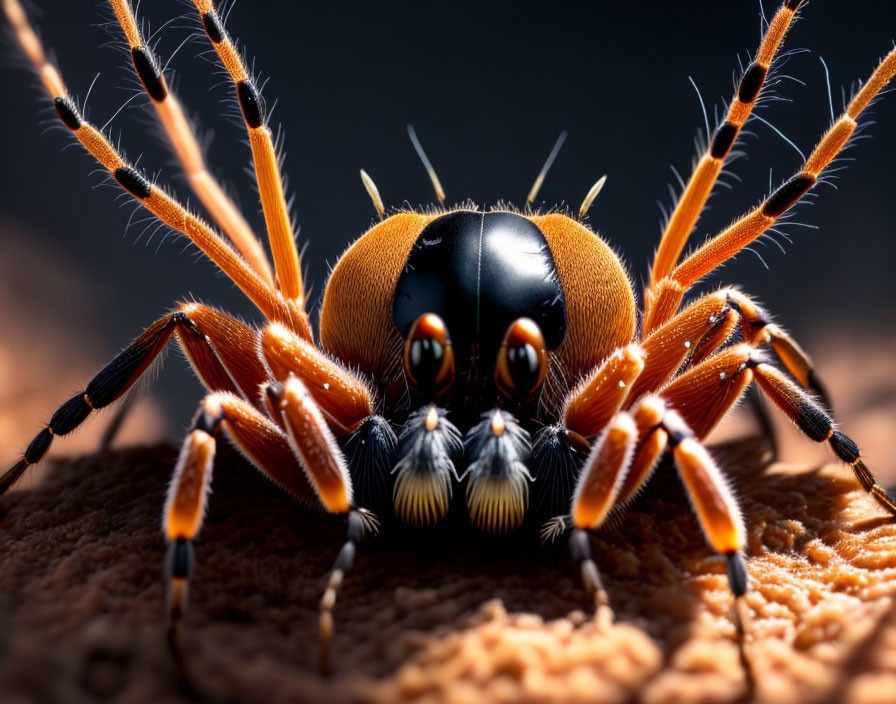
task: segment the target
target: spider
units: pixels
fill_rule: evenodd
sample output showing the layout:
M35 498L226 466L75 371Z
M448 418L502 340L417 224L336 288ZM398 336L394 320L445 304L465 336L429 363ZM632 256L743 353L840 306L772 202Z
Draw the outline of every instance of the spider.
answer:
M207 391L183 444L162 515L167 553L169 635L175 643L195 558L191 546L202 526L217 444L225 436L257 469L306 506L344 517L348 533L332 567L320 606L321 663L326 664L336 597L365 534L376 532L381 515L418 528L430 527L461 511L481 531L503 535L535 521L549 540L566 534L586 589L605 612L609 604L587 536L633 499L665 456L671 456L710 548L726 558L731 591L738 601L748 589L744 527L738 504L703 440L753 383L814 442L826 443L884 509L896 516L896 504L868 470L854 441L835 426L823 388L807 354L748 294L730 286L686 302L687 293L709 273L761 236L810 191L856 130L858 118L896 73L896 49L886 56L795 174L781 183L761 204L682 258L686 242L764 86L785 34L800 10L801 0L785 0L776 12L665 227L639 307L627 272L617 255L584 221L604 179L597 181L578 210L539 212L533 206L555 148L522 207L445 206L445 193L413 130L410 135L433 183L438 203L429 210L387 210L371 178L361 175L380 219L341 256L324 289L318 326L312 325L277 155L260 92L211 0L191 0L210 43L231 80L247 131L273 263L242 216L208 172L191 126L145 39L128 0L109 0L131 52L132 64L198 198L218 229L185 208L132 164L79 111L17 0L2 0L15 36L43 83L60 121L128 194L168 227L186 236L237 285L268 321L256 329L210 306L185 301L155 322L78 393L60 407L0 480L0 494L44 457L55 437L73 432L91 413L120 399L173 339L182 348Z

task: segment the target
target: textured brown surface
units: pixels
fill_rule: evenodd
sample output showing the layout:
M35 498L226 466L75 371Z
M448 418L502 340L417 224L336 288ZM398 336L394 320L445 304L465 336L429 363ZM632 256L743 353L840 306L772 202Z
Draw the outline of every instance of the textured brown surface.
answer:
M344 533L340 520L304 513L229 452L221 453L208 520L196 550L198 565L183 640L198 697L213 702L272 701L611 701L686 702L735 701L744 696L744 677L728 615L731 604L722 562L710 557L676 482L662 475L622 522L596 537L593 546L618 616L614 626L603 628L591 618L565 550L536 550L527 537L494 542L449 532L410 537L389 532L363 550L336 607L335 675L324 680L315 671L317 606L326 573ZM55 467L41 487L2 498L0 526L0 660L3 701L144 702L186 699L163 641L162 542L158 517L175 450L161 446L78 460ZM750 530L752 637L750 652L763 701L891 701L896 683L896 616L890 604L896 587L896 527L865 497L843 467L808 471L776 467L762 475L747 454L756 444L745 444L721 454L744 504Z

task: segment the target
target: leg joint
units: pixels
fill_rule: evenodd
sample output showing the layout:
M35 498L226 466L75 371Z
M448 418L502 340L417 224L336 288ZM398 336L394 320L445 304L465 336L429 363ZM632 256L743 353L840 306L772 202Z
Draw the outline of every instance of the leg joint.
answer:
M170 544L167 560L171 578L176 579L187 579L191 576L193 569L194 559L191 541L183 537L179 537Z

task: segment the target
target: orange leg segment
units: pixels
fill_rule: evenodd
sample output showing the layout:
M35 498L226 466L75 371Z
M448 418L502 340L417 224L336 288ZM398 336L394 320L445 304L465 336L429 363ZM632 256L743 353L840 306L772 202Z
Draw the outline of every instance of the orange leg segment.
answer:
M197 138L180 102L170 91L168 84L150 47L146 46L129 0L109 0L118 22L130 47L133 66L147 93L192 189L208 212L253 268L271 289L275 289L274 279L265 253L248 224L232 201L207 169Z
M609 420L621 408L628 397L633 384L642 373L645 367L645 353L638 344L632 344L615 352L588 376L567 398L563 413L563 423L566 428L584 437L593 437L603 430Z
M306 386L337 433L344 435L355 431L373 411L373 397L371 392L361 380L322 353L313 345L282 324L272 323L265 328L261 337L261 346L264 358L276 380L284 383L292 373Z
M294 310L284 299L273 292L262 278L213 230L195 215L187 210L163 189L150 182L141 171L126 161L101 131L82 117L70 96L59 72L47 59L43 49L18 0L3 0L3 8L10 21L17 40L38 74L54 104L58 117L84 147L115 179L119 185L143 206L169 227L185 235L225 273L258 307L267 318L296 324Z
M851 101L842 115L830 128L807 159L800 171L782 184L758 207L706 242L680 264L667 276L657 281L652 290L644 327L645 334L655 329L676 312L686 291L707 274L743 249L760 236L786 213L816 184L823 171L846 145L857 127L858 118L874 97L886 86L896 73L896 48L881 61L867 82Z
M771 21L761 43L755 58L742 75L724 121L718 128L690 178L669 220L657 251L651 273L651 287L645 297L645 308L649 312L652 306L652 286L670 274L677 262L683 248L701 213L734 143L757 101L775 55L795 17L802 0L788 0L782 4Z
M633 384L630 401L635 402L644 394L659 389L681 366L696 351L706 335L710 333L720 321L729 306L724 292L720 291L697 300L671 320L645 338L642 345L646 355L646 365L644 371Z
M577 529L593 529L602 524L616 500L617 495L628 470L638 436L638 431L635 421L627 412L621 412L612 418L600 438L594 445L582 469L573 498L571 509L572 524Z
M682 417L697 438L705 438L739 398L752 380L751 360L759 358L759 353L748 344L738 344L722 351L676 378L662 390L662 395Z
M266 123L265 108L260 94L244 64L240 55L226 30L212 0L193 0L207 34L222 64L233 82L246 126L255 166L256 179L281 292L287 300L294 302L295 308L304 318L301 326L297 328L303 336L310 339L310 328L304 308L305 300L299 258L282 182L277 156L270 129Z
M662 423L666 413L666 404L659 396L648 395L644 397L632 411L638 433L638 444L628 472L619 491L617 503L626 504L648 480L667 445L668 435Z
M324 507L331 513L347 513L352 505L352 487L344 456L317 405L308 390L297 377L290 375L284 383L280 394L279 409L288 432L290 443Z

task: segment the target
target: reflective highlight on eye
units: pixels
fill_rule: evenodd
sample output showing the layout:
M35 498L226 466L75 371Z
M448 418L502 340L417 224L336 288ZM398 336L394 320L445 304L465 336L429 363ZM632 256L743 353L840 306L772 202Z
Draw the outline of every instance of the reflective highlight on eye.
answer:
M413 391L427 399L433 399L444 393L453 384L455 373L454 354L447 328L444 322L438 315L427 313L419 317L412 325L405 344L404 353L404 369L409 384Z
M495 383L501 393L512 400L521 403L529 402L535 398L543 383L547 372L548 360L545 341L539 326L532 319L524 317L516 320L509 327L497 356L495 371Z

